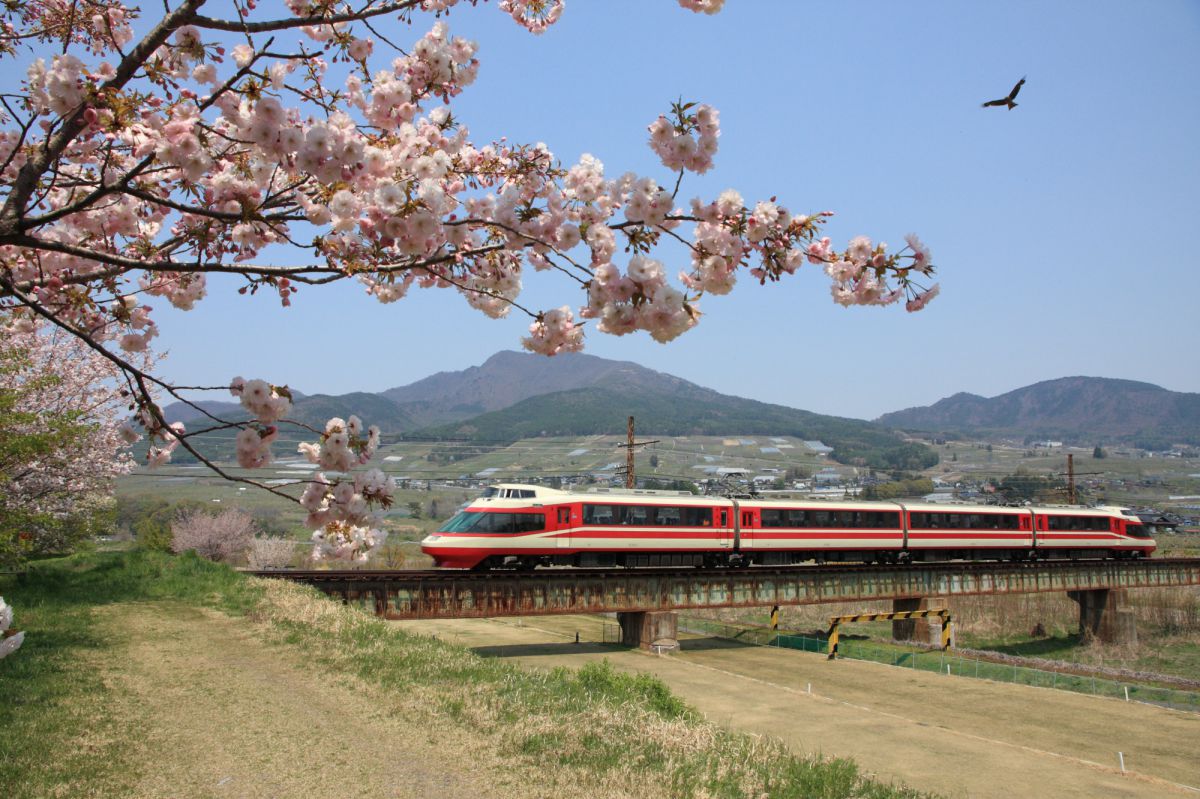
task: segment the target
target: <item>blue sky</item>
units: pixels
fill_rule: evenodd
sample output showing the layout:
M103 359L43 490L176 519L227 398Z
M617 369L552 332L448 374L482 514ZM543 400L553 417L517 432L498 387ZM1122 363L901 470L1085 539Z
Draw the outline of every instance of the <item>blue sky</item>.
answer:
M681 199L737 188L749 203L775 195L794 212L835 210L829 233L839 245L859 232L895 244L914 231L932 248L943 292L924 312L835 306L824 275L810 266L783 283L761 287L746 277L729 297L705 297L700 327L665 346L641 334L617 338L590 332L586 351L668 372L724 392L826 413L866 418L964 391L991 396L1044 379L1079 374L1145 380L1178 391L1200 391L1197 219L1200 213L1200 2L814 3L791 0L730 0L717 16L693 15L669 0L569 0L561 22L539 38L520 30L491 4L451 12L450 31L480 41L481 74L453 106L476 140L544 141L567 166L589 151L614 175L630 170L668 180L646 143L646 126L677 97L709 103L721 112L722 134L715 170L685 179ZM400 303L382 307L353 287L302 290L288 310L270 296L241 297L214 281L210 297L188 314L156 303L167 376L188 384L224 382L234 374L265 378L310 392L379 390L480 363L499 349L517 349L528 319L487 320L451 291L414 291ZM528 274L523 303L536 307L580 304L580 291L549 275ZM1015 110L979 108L982 101L1003 96L1021 76L1028 76ZM388 37L409 44L431 23L421 19L412 30L382 26ZM665 251L670 275L687 263L682 251Z

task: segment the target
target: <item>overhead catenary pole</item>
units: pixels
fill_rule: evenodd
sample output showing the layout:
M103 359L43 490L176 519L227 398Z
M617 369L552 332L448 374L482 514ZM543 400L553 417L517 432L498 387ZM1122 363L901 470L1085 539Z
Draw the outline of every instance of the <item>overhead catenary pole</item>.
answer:
M618 447L625 447L627 450L625 471L626 481L625 483L626 487L631 489L636 487L636 483L634 461L634 455L635 447L640 447L649 445L659 443L659 440L654 440L642 442L635 442L634 437L634 417L629 415L627 427L627 443L623 444L617 444Z
M630 415L628 418L627 431L626 475L626 488L635 488L634 457L634 416Z
M1076 498L1075 475L1074 469L1073 454L1068 453L1067 457L1068 477L1067 496L1068 494L1068 504L1072 505L1076 504Z

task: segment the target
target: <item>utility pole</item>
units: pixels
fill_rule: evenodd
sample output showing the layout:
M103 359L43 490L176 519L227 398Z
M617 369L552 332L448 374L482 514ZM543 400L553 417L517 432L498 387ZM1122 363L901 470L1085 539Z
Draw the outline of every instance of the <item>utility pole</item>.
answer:
M1075 505L1076 501L1075 472L1074 469L1073 454L1067 454L1068 481L1067 492L1068 504Z
M617 444L618 447L623 447L627 448L625 473L626 479L626 488L635 488L634 452L635 447L641 447L660 442L656 440L641 442L635 442L634 437L634 417L629 415L627 427L627 444Z
M634 447L634 416L628 416L627 424L626 465L626 488L635 488Z

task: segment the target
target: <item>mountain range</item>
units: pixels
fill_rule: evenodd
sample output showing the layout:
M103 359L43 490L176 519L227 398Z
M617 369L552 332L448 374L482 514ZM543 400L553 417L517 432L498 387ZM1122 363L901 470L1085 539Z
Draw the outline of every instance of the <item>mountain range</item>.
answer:
M379 425L385 436L465 439L491 445L542 435L562 436L623 433L629 415L636 416L639 435L787 435L823 442L834 449L832 457L841 461L891 469L918 469L936 463L936 455L926 447L904 441L901 437L869 421L834 417L728 395L631 363L578 354L549 358L513 352L499 352L479 366L456 372L441 372L408 385L373 394L359 392L343 395L297 394L290 418L316 427L332 416L359 415L366 423ZM248 417L237 403L203 403L208 412L233 421ZM200 414L179 402L163 408L168 421L196 421Z
M873 422L835 417L729 395L633 363L577 354L549 358L506 350L469 369L440 373L378 393L295 394L292 419L318 428L331 416L357 415L369 424L378 424L386 437L442 438L474 441L486 447L535 436L569 436L623 433L627 416L635 416L639 435L783 435L821 441L834 448L834 460L891 469L916 469L937 462L933 451L905 440L895 430L982 436L1050 437L1074 443L1134 443L1156 449L1175 443L1200 443L1200 394L1184 394L1133 381L1080 377L1046 381L990 399L962 392L929 406L888 413ZM204 402L201 407L228 420L246 419L246 414L236 402ZM169 421L195 421L197 412L179 402L163 408Z
M961 392L929 406L907 409L882 415L875 421L887 427L902 430L968 434L977 436L1040 437L1081 444L1124 443L1155 450L1178 444L1200 444L1200 394L1174 392L1146 382L1094 377L1068 377L1036 383L992 398Z

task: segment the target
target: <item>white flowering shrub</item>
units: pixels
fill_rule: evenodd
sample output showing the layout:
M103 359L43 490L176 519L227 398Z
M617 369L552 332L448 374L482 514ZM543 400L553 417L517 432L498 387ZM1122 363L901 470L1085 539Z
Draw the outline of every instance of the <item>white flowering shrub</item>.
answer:
M250 546L256 531L256 527L251 516L246 512L236 509L228 509L214 515L198 510L183 513L172 522L172 552L181 553L190 550L205 558L219 562L233 562L240 559Z
M256 537L251 540L247 557L247 564L249 568L258 570L287 568L291 563L296 550L296 542L290 539L275 537Z

